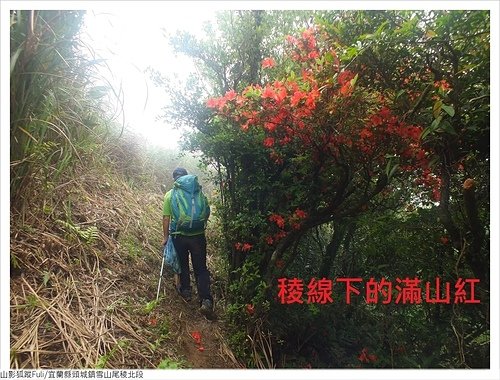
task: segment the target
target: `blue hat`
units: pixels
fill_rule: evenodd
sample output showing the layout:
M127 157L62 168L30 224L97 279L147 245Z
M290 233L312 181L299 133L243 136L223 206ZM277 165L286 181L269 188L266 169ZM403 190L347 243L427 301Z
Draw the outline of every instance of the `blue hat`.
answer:
M173 171L173 179L176 180L180 177L188 174L187 170L183 168L179 167Z

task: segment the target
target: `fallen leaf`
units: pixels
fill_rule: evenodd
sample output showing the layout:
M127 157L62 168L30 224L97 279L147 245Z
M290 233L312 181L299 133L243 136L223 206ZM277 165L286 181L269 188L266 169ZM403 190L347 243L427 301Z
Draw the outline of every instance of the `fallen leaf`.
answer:
M196 344L201 344L201 333L197 331L195 331L190 334L193 339L195 340Z

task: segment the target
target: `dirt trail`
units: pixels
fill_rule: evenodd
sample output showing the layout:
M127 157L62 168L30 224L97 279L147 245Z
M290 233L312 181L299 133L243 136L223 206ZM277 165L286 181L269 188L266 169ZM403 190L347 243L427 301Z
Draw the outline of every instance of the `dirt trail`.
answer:
M224 325L220 318L216 320L212 321L207 320L200 312L197 298L195 293L191 302L186 302L178 296L173 285L173 278L164 278L162 281L161 293L164 297L158 306L158 309L166 313L172 322L171 329L172 334L176 337L178 353L184 356L190 368L208 369L219 368L238 368L240 367L228 349L223 339L223 333ZM222 310L217 310L216 304L216 311L219 316Z

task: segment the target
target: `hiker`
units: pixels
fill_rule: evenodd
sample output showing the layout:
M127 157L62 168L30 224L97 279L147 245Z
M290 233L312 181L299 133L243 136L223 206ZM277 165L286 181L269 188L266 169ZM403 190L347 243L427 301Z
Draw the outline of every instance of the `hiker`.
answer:
M210 273L206 264L206 245L205 228L210 212L207 199L202 192L196 176L188 174L185 168L177 168L173 171L174 187L165 194L163 208L163 246L167 244L170 233L176 251L179 258L181 271L180 276L180 284L177 288L178 293L187 302L191 301L191 292L189 262L190 253L199 299L201 313L208 318L214 317L213 310L213 300L210 290Z

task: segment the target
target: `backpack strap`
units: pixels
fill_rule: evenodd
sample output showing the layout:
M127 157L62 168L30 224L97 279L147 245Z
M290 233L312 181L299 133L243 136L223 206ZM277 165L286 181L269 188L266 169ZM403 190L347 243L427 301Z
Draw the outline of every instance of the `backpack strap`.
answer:
M170 234L174 237L179 234L178 233L178 219L179 215L177 215L177 219L174 210L175 209L174 202L176 203L178 213L180 213L180 206L176 187L174 186L172 190L171 199L170 199L172 211L172 216L169 230ZM175 225L175 230L173 229L173 225Z
M196 205L195 204L195 195L194 197L195 191L196 181L193 181L191 193L191 215L190 228L192 228Z

